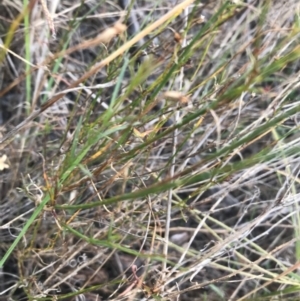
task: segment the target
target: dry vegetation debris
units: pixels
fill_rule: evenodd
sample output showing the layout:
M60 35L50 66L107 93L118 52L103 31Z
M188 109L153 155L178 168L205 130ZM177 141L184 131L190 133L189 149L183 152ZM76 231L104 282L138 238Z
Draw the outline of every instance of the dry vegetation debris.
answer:
M0 2L0 240L0 298L7 300L258 300L278 300L299 297L299 181L299 45L300 13L298 0L262 1L258 0L238 1L96 1L19 1Z

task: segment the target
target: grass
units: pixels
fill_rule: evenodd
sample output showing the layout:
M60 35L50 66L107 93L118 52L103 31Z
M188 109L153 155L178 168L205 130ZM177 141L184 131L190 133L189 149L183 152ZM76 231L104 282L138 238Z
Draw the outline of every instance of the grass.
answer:
M2 43L0 57L1 69L8 74L0 82L1 125L5 132L0 141L0 156L6 155L8 159L0 164L1 188L1 216L0 296L13 300L176 300L296 300L299 296L299 219L298 215L299 165L298 115L300 110L298 81L299 65L299 5L288 0L288 10L275 1L244 3L237 1L218 1L210 5L188 0L173 6L169 1L131 2L126 10L105 0L97 4L75 1L69 6L60 0L51 4L25 1L16 6L6 2L1 4L0 11L9 12L9 18L0 18ZM125 27L133 22L135 26L134 33Z

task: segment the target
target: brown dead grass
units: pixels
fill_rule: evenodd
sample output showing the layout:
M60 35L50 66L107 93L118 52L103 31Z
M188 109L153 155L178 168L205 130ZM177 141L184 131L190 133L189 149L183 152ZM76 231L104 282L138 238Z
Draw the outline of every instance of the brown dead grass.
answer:
M222 300L239 300L263 284L272 292L287 287L283 282L269 281L263 271L281 274L288 266L296 269L295 238L294 225L284 217L297 208L297 195L285 195L285 199L291 206L271 211L257 223L252 221L260 217L266 205L281 197L279 174L286 174L286 161L282 159L266 165L262 163L246 169L206 190L200 184L180 187L172 191L173 203L170 228L168 260L179 262L185 248L188 253L177 270L161 271L162 264L146 256L137 258L111 248L93 245L72 235L58 231L59 225L53 211L44 211L9 258L0 272L1 291L7 300L29 300L29 295L39 300L88 288L83 300L151 300L159 297L163 300ZM1 256L5 253L37 205L31 200L42 198L47 186L54 185L62 157L69 147L80 116L85 116L96 90L95 85L102 85L101 101L94 104L91 120L104 112L110 100L118 72L110 72L109 68L120 68L123 51L142 39L159 66L144 85L148 87L170 64L178 38L184 25L181 15L165 31L155 32L159 22L129 42L122 22L127 13L114 3L109 1L97 6L94 1L87 1L85 7L80 7L80 1L52 1L47 10L36 2L31 11L30 43L31 51L32 101L29 114L25 104L24 57L24 28L19 25L0 68L0 124L3 135L8 134L1 147L0 157L6 153L10 168L0 171L0 221ZM184 70L183 79L175 78L173 86L168 83L162 92L168 95L180 85L190 93L183 103L182 118L225 91L233 79L244 73L251 64L251 55L276 60L267 56L290 32L290 26L299 7L297 1L272 1L259 47L252 43L257 34L257 20L261 13L259 1L247 4L213 33L210 48L204 43L200 49L208 54L197 72L197 76L193 76L201 55L195 51ZM197 165L201 158L261 123L269 117L274 106L286 95L285 88L298 77L299 62L272 75L255 88L256 93L245 93L243 101L212 111L199 121L197 130L186 140L190 127L178 133L178 141L184 145L178 154L175 171L183 173L194 164L199 172L210 167ZM108 206L58 214L87 236L103 240L108 235L117 236L123 244L145 255L163 253L167 214L165 204L169 194L165 192L145 200L137 199L129 205ZM162 178L170 172L165 169L172 154L173 140L170 134L146 153L138 154L121 168L118 162L97 162L100 154L94 149L86 163L88 167L98 169L94 181L86 181L84 172L77 174L56 201L58 205L77 202L88 203L150 186L159 174ZM162 20L162 16L174 7L176 1L137 1L134 12L139 24ZM276 142L271 132L236 150L229 162L239 162ZM23 9L21 2L4 1L0 6L0 34L3 42L10 26ZM127 151L134 148L145 137L153 131L150 118L135 131ZM69 21L82 18L91 8L96 8L83 18L71 39L68 48L63 50L60 43L71 29ZM199 13L207 18L217 11L222 1L213 1L199 8ZM162 104L158 113L173 119L176 100ZM292 168L297 192L298 186L298 158L292 157L287 159ZM203 25L203 20L195 17L195 23L186 38L188 42ZM214 76L219 79L212 94L200 99ZM256 247L239 239L240 245L233 243L244 233L250 233L248 239L256 242ZM56 72L51 71L56 58L63 56ZM136 89L126 100L131 102L141 92ZM121 86L126 87L130 82L130 74L126 74ZM220 63L228 60L227 68L220 72ZM298 137L292 134L289 143L298 143ZM49 91L46 87L51 78L55 83ZM287 128L298 127L297 121L291 121L292 125L286 124ZM132 114L126 106L120 116ZM83 297L71 296L63 300L78 300ZM80 93L76 90L83 82L85 86ZM56 41L49 36L49 31L56 34ZM108 152L110 144L100 152ZM295 279L285 282L294 285ZM150 39L154 31L156 39ZM119 149L113 154L118 157Z

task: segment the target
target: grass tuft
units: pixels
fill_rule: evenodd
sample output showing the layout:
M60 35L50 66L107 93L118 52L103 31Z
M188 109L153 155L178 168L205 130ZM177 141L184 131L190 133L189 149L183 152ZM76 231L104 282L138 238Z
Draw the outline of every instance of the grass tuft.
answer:
M203 1L101 1L97 3L86 1L28 1L4 2L0 4L0 47L0 150L1 204L0 296L8 300L295 300L299 297L299 167L299 34L299 6L296 1Z

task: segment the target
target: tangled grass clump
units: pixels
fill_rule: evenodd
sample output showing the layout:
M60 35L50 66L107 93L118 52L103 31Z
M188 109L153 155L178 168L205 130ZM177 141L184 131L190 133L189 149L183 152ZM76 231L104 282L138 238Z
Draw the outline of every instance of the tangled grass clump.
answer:
M1 180L0 223L0 295L3 300L292 300L299 298L299 190L299 59L300 7L296 0L278 1L170 1L83 1L24 1L0 3L0 174Z

